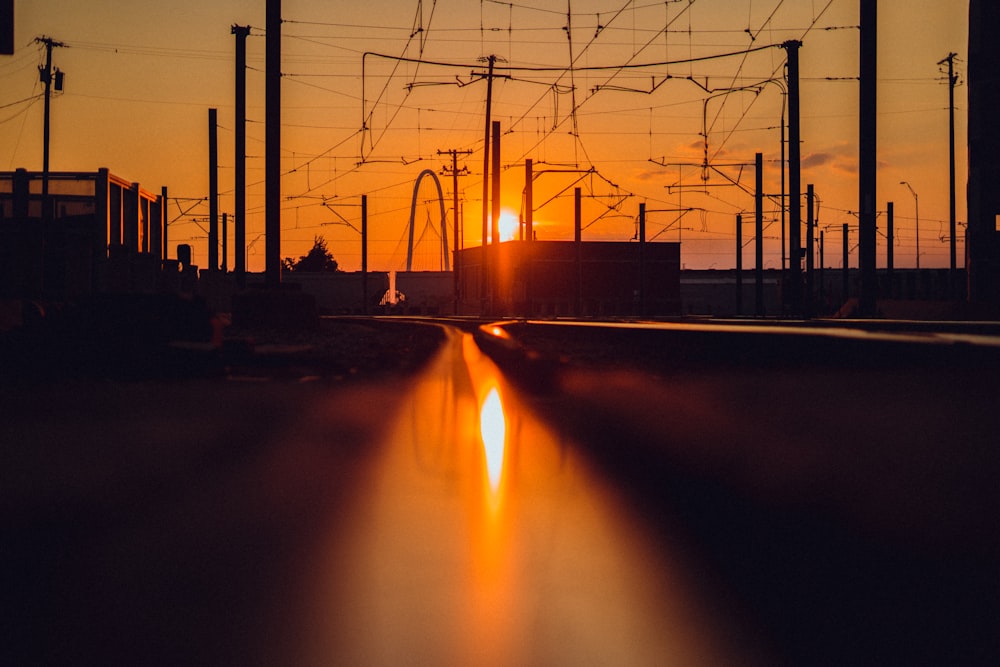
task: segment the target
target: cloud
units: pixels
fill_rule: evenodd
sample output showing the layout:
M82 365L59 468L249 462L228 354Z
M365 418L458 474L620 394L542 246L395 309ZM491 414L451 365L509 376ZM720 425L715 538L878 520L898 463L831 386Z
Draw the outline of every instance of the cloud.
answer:
M643 182L647 182L663 178L663 170L661 169L656 170L648 169L635 169L632 175L634 179Z
M808 155L801 160L801 167L805 169L821 167L831 163L837 158L833 154L824 152L812 153Z
M825 168L845 174L856 174L858 170L856 145L844 143L840 143L814 152L809 153L802 158L801 165L804 170Z
M685 145L680 145L678 152L682 155L696 155L701 156L704 151L704 140L700 138Z

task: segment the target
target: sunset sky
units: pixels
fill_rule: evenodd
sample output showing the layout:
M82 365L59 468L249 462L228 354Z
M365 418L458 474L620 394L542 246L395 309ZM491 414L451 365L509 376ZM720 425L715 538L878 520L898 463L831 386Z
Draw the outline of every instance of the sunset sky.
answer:
M503 208L515 217L521 209L525 158L534 159L536 172L535 217L539 239L572 239L572 187L582 187L584 240L632 239L640 202L647 203L649 239L682 241L682 263L688 268L731 268L735 263L735 215L752 222L753 154L763 152L765 193L778 195L784 50L771 46L800 39L803 184L813 183L820 201L819 228L826 231L826 266L840 267L842 223L852 225L851 266L857 266L858 0L538 0L531 3L478 0L370 0L364 3L283 1L282 256L303 255L319 234L346 271L360 268L360 236L347 223L360 228L360 195L368 194L370 270L403 270L413 182L424 169L442 172L444 150L473 151L458 161L470 171L459 179L466 247L480 244L486 84L480 57L498 56L492 115L502 125ZM59 172L105 168L154 192L169 188L171 257L177 243L192 243L196 264L207 261L208 108L219 109L220 210L233 214L234 24L253 26L248 43L248 270L263 269L264 63L265 1L143 2L15 0L15 55L0 57L0 170L42 169L42 107L37 69L45 52L34 40L43 34L65 43L52 60L65 74L65 91L53 97L51 167ZM879 3L879 209L895 202L896 267L913 267L916 258L914 197L902 181L908 181L919 198L921 267L948 266L948 87L939 62L951 52L958 53L957 132L959 263L964 252L967 1L885 0ZM441 269L438 204L432 180L424 178L417 197L415 270ZM765 267L781 267L779 208L775 199L765 203ZM752 225L746 225L744 266L753 265ZM885 265L884 214L879 217L878 266ZM451 240L451 176L442 176Z

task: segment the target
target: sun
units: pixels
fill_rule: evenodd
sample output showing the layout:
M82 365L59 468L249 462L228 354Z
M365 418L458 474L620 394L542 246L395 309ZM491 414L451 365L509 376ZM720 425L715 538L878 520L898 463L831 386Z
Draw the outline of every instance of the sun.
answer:
M499 236L501 241L508 241L518 238L520 227L520 223L518 215L509 211L502 211L498 220Z

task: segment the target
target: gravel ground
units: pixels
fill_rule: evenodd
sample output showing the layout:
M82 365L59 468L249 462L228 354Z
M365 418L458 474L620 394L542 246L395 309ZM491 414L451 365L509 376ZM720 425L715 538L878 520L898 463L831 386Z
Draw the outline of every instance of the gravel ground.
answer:
M443 334L437 327L388 319L374 320L322 318L318 329L313 331L286 332L270 330L243 331L232 329L226 331L222 349L227 373L238 375L298 374L315 376L337 381L348 379L379 379L401 374L408 375L421 367L441 345Z
M148 380L225 377L321 378L336 382L351 379L379 379L394 375L407 375L420 368L441 344L443 332L437 327L390 319L375 320L322 318L317 329L296 331L234 328L225 319L209 317L207 313L185 312L186 321L162 310L142 307L120 309L116 306L113 310L64 312L0 334L0 383L14 386L93 378Z

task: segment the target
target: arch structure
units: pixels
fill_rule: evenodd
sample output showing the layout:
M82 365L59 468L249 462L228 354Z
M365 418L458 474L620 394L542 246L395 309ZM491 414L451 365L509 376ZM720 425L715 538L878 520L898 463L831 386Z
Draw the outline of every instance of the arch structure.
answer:
M444 270L449 272L450 266L447 233L447 222L443 191L441 184L435 172L430 169L424 169L418 176L415 182L412 195L409 222L409 236L406 269L409 273L412 269L412 263L414 240L414 223L417 200L417 196L422 179L426 176L430 176L436 185L440 210L442 254L444 259Z

